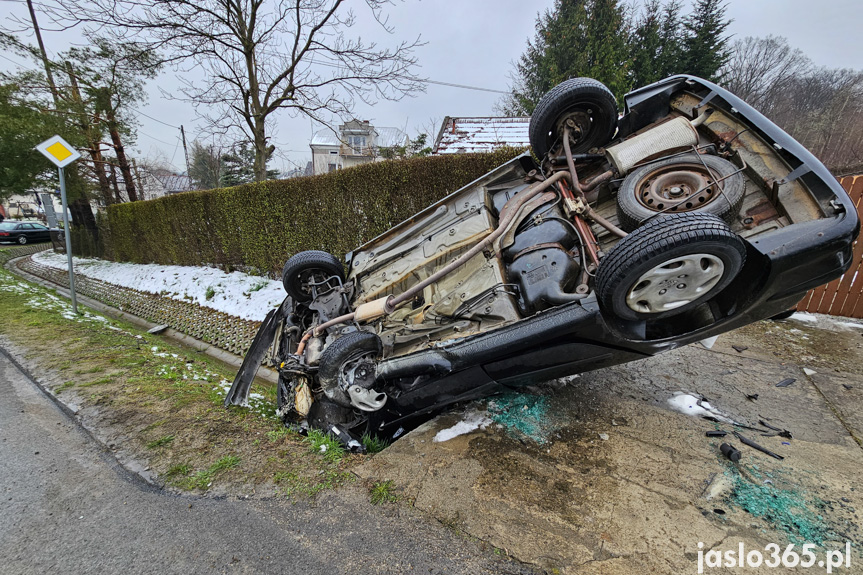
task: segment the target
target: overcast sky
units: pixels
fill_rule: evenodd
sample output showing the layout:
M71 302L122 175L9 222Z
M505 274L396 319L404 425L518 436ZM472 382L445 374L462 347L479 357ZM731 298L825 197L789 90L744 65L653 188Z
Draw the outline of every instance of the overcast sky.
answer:
M528 38L533 36L536 14L552 5L552 0L527 1L523 0L407 0L390 8L390 23L395 29L395 35L387 35L373 22L359 22L356 28L363 38L378 40L383 44L420 37L427 44L416 51L420 75L431 80L499 90L506 90L513 61L520 56ZM784 36L818 65L863 69L863 52L858 38L863 25L863 2L854 0L729 0L727 13L734 20L729 30L735 37L777 35ZM500 94L429 84L425 93L396 102L380 102L373 106L358 106L355 116L379 126L393 126L405 129L412 138L434 119L439 123L446 116L488 116ZM307 118L293 118L284 113L277 116L272 134L278 150L271 167L286 171L294 165L303 165L312 157L308 145L313 127ZM200 124L191 105L165 98L158 88L172 92L179 85L172 71L166 71L159 80L148 85L149 101L140 111L173 126L184 125L191 140L198 131ZM178 130L142 116L137 144L132 147L135 156L162 156L182 171L184 164ZM74 38L56 33L44 32L48 52L56 53L67 49ZM18 0L1 0L0 4L24 15L27 8ZM23 61L5 52L0 68L7 69L13 67L9 60Z

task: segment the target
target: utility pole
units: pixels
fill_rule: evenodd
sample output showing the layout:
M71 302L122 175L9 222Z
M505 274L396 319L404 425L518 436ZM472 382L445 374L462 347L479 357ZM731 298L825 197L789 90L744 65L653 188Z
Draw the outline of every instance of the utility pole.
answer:
M189 177L190 187L192 182L191 178L189 159L186 140L183 124L180 128L182 140L184 151L186 168L187 176Z
M59 108L59 96L53 76L51 68L43 42L40 28L37 23L36 14L31 0L27 0L27 3L38 44L46 75L55 106Z

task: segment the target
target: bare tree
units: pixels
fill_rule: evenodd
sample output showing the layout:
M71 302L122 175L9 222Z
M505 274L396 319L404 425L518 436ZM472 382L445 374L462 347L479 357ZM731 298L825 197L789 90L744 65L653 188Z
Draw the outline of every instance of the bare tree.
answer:
M54 15L66 20L112 30L120 39L169 54L166 59L204 76L204 81L187 81L183 94L210 122L214 132L242 131L255 150L255 176L258 181L266 179L266 160L275 150L267 134L275 112L283 108L320 120L329 113L349 117L357 99L370 103L378 98L397 100L423 88L413 69L416 62L412 52L420 41L400 42L389 48L346 36L356 17L342 0L70 0L55 9ZM392 32L382 12L389 0L364 0L364 5L385 31Z
M863 165L863 148L859 136L863 128L863 72L847 69L816 68L802 52L791 47L784 38L769 36L765 38L748 37L733 43L730 61L723 70L723 82L733 92L766 114L776 123L809 149L834 171L842 172Z
M846 167L863 163L863 155L859 135L863 125L863 73L854 70L821 68L795 80L775 101L771 117L781 126L808 148L831 169L840 170Z
M763 38L750 36L734 42L729 60L721 72L724 84L733 92L763 112L770 113L770 106L775 103L779 95L798 79L811 71L812 67L811 61L798 49L792 48L784 37L768 36Z
M426 144L433 149L438 135L441 129L443 120L442 118L435 116L427 118L429 119L417 128L419 133L426 135Z

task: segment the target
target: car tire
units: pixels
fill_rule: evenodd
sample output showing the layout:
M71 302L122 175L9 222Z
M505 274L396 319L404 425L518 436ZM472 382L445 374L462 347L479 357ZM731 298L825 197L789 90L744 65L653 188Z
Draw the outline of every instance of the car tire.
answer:
M780 321L785 320L789 318L798 311L795 307L791 309L787 310L770 317L769 319L773 321Z
M567 118L573 118L582 129L581 136L572 141L571 147L572 153L583 153L595 147L603 146L611 140L616 130L618 112L615 97L607 87L598 81L590 78L574 78L563 82L544 95L536 106L529 123L529 141L536 156L541 159L552 149L557 141L562 137L564 124Z
M26 236L22 235L18 237L17 242L21 245L26 245L28 242L28 240Z
M672 214L677 213L706 213L715 215L730 223L737 217L743 202L745 190L745 178L738 168L730 162L717 156L694 154L685 154L643 166L630 173L624 180L617 193L617 213L620 227L628 232L634 230L644 222L660 213ZM717 177L722 178L722 191L711 185ZM663 213L670 205L674 207Z
M662 319L685 312L716 296L735 278L745 263L746 249L744 241L730 230L726 223L713 214L684 213L661 217L649 222L624 238L601 260L596 276L596 289L598 301L603 311L621 319L634 321Z
M329 399L342 406L350 406L351 402L342 385L346 376L345 371L355 362L366 360L375 361L379 358L382 352L382 344L380 338L374 334L362 331L356 331L341 337L330 344L321 354L318 375L318 379L324 393ZM372 382L374 379L374 374L367 374Z
M323 251L315 250L299 252L287 260L283 269L282 276L283 285L288 295L298 302L306 302L312 299L311 291L306 285L311 277L317 276L319 281L336 275L343 282L345 278L344 268L341 262L333 255Z

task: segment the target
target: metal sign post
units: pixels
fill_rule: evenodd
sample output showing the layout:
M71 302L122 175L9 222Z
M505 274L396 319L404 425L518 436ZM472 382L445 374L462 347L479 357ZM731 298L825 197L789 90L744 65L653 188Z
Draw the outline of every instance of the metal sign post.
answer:
M58 167L64 226L65 239L71 298L74 313L78 314L77 306L70 234L70 227L68 219L68 211L64 171L64 167L70 164L82 156L78 151L59 136L55 136L38 145L36 149Z
M63 215L65 240L71 297L73 313L78 314L76 297L75 282L70 235L70 227L68 219L67 201L64 172L64 167L58 167L59 174L60 186Z

